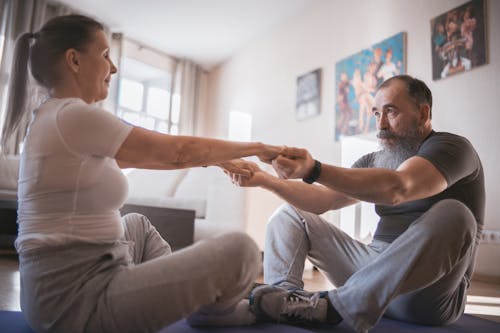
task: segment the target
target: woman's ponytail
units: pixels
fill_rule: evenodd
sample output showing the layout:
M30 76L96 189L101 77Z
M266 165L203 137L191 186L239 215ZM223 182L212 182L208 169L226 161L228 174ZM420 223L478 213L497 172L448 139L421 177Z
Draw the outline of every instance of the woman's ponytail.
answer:
M8 99L6 112L0 142L2 153L6 151L22 119L26 112L26 99L28 75L28 62L30 55L30 44L35 34L30 33L24 33L18 37L15 44L12 69L8 92Z

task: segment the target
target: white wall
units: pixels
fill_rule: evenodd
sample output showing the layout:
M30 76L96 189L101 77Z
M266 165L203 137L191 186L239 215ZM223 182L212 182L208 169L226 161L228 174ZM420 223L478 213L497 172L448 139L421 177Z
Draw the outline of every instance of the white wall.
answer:
M487 184L486 229L500 229L500 206L495 201L500 195L500 175L497 170L500 163L498 143L500 139L500 16L500 1L487 1L487 34L489 49L489 64L440 81L432 81L431 62L430 20L448 10L467 2L462 0L383 0L379 1L361 0L316 0L310 8L272 32L251 43L237 55L211 73L209 77L208 111L205 117L204 135L223 137L227 135L228 112L234 109L253 114L253 139L270 143L304 147L310 150L316 158L328 163L340 164L341 151L339 143L334 142L334 67L336 62L401 31L407 31L408 73L426 81L434 94L434 126L436 130L451 131L468 137L476 148L483 162ZM319 117L299 122L294 119L296 77L319 67L323 69L322 112ZM247 205L248 230L262 247L264 234L264 227L268 217L281 201L271 194L259 189L249 190ZM332 214L332 219L338 219L338 214Z

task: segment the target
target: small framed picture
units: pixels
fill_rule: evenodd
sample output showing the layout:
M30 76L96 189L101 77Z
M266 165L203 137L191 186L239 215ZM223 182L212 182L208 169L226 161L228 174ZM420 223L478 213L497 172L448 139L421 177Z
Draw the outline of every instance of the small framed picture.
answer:
M439 80L460 73L467 71L487 63L486 32L485 0L473 0L464 4L438 16L431 20L432 71L433 73L433 80Z
M321 81L321 69L316 69L297 78L296 114L296 119L300 121L309 118L316 116L320 114L320 107L321 99L320 101Z

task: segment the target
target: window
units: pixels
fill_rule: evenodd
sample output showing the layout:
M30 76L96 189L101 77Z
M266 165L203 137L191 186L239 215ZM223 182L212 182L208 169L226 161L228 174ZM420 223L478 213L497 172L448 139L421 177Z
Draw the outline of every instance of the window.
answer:
M122 56L120 64L120 76L117 115L126 121L134 125L164 133L177 134L179 127L180 101L180 95L175 93L171 97L172 76L170 71L160 66L155 66L151 65L151 57L145 57L144 62L137 59L137 52L135 52L134 57ZM155 55L159 58L162 55ZM154 59L158 62L161 63L158 59Z

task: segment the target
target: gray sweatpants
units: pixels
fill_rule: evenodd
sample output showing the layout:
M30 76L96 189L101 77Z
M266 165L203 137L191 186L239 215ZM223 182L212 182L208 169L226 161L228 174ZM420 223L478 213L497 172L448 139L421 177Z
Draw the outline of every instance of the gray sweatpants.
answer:
M271 218L267 228L264 261L264 279L266 283L282 285L286 287L303 287L302 277L306 256L337 288L328 293L330 300L347 323L359 332L366 332L377 323L382 315L392 318L427 325L442 325L451 323L460 317L464 310L469 279L466 273L474 263L476 226L475 218L466 206L455 200L444 200L434 205L392 243L374 241L368 245L358 242L331 224L314 214L299 210L289 205L282 206Z
M138 214L130 214L124 217L125 239L114 244L104 245L79 244L39 249L20 255L21 305L24 315L31 327L38 332L78 333L83 332L154 332L198 310L215 313L226 312L238 303L249 291L259 272L260 254L255 243L244 233L230 233L211 240L203 241L174 253L146 218Z

